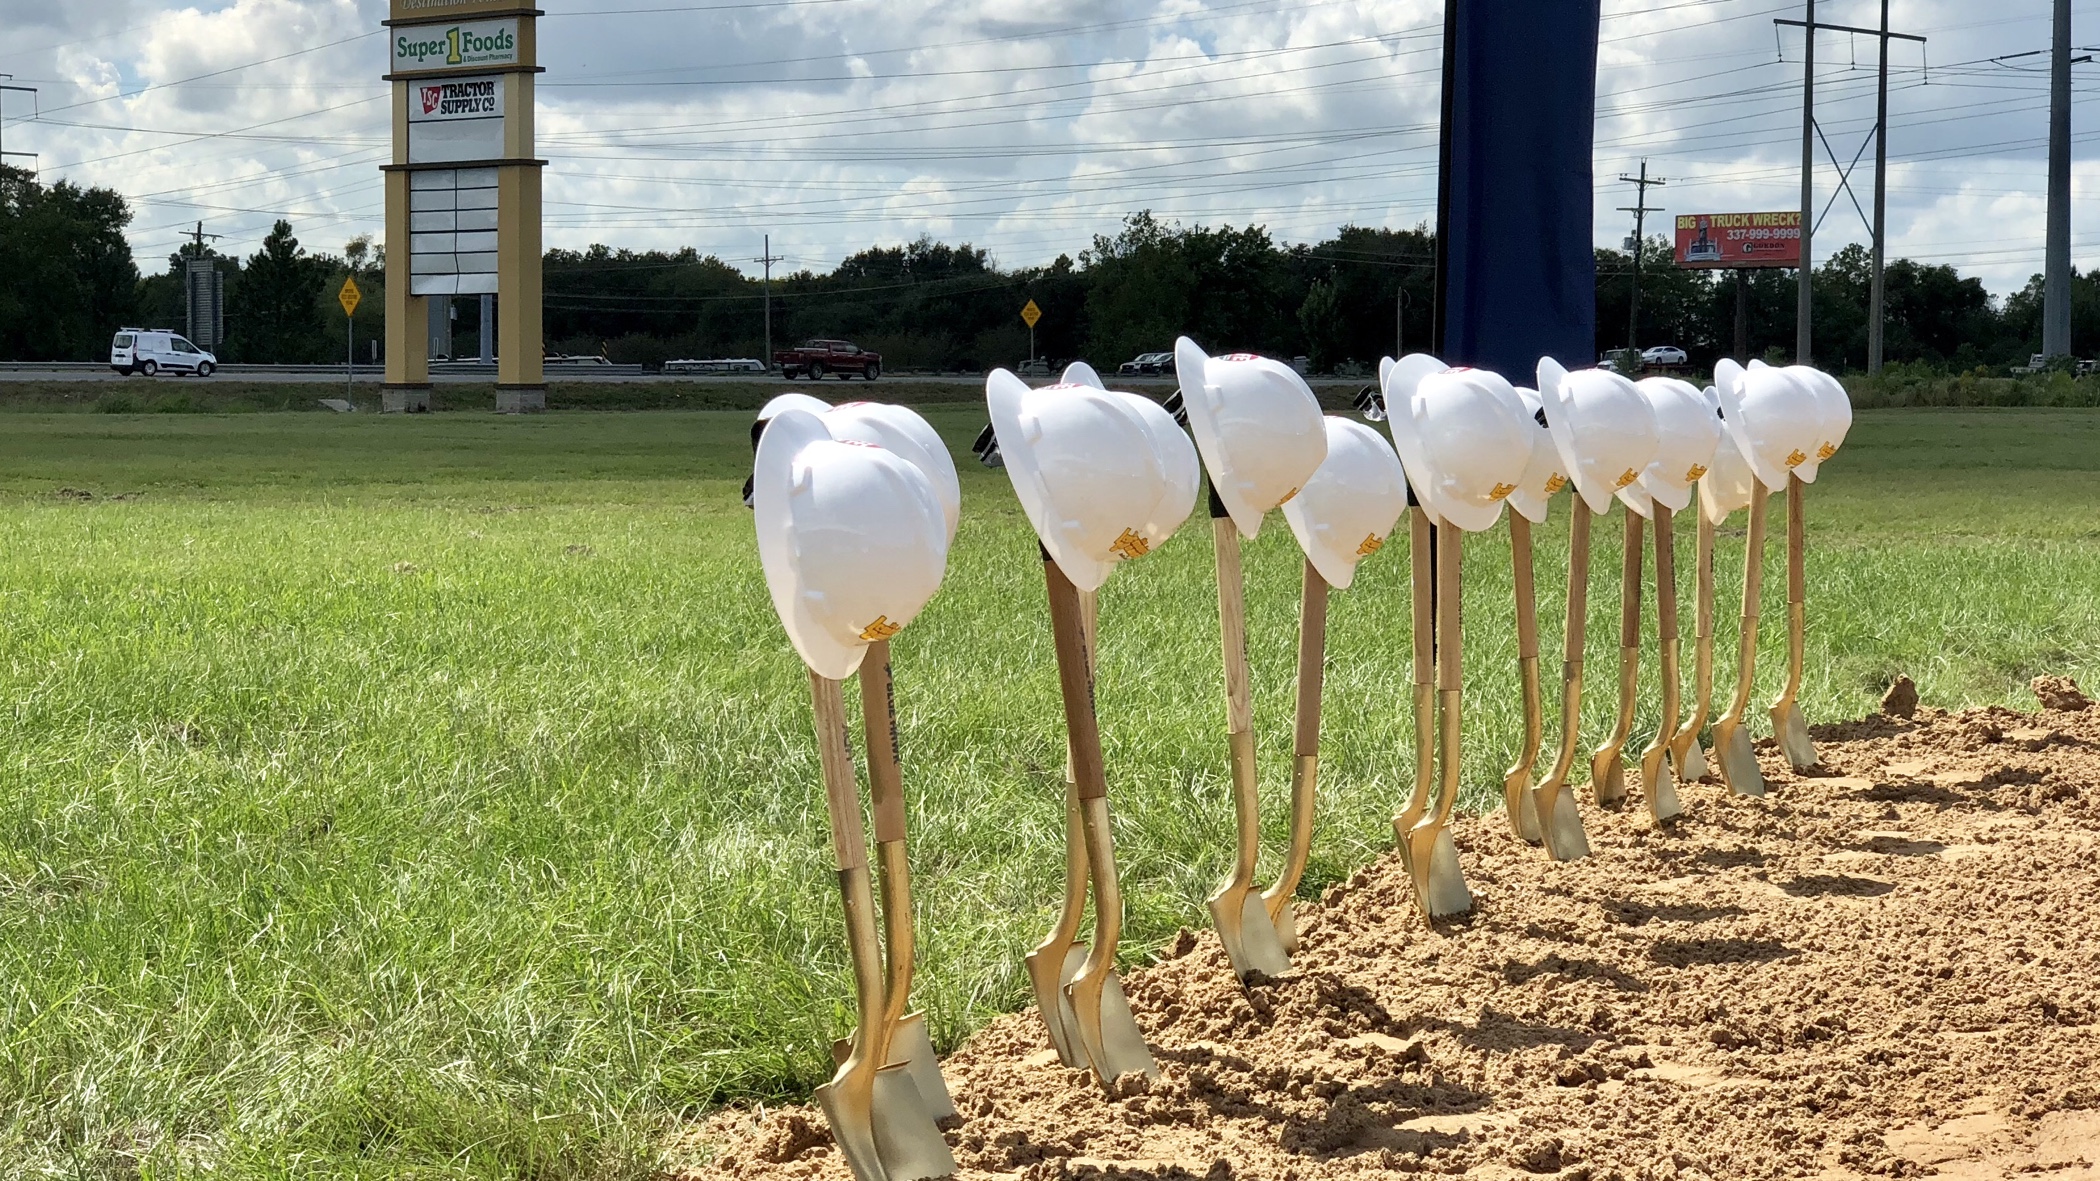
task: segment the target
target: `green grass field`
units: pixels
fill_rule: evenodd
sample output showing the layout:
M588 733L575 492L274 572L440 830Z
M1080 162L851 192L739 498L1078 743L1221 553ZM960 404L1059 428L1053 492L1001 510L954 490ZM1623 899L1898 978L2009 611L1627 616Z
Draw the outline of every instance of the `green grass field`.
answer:
M529 418L9 414L0 419L0 590L7 612L0 828L0 1176L630 1178L650 1175L680 1123L728 1100L796 1098L821 1079L851 1012L803 674L769 610L738 489L749 454L743 414L643 413ZM1866 713L1893 672L1909 672L1930 704L2028 703L2026 680L2041 671L2100 677L2100 418L2074 411L1864 412L1847 449L1812 491L1810 719ZM1025 998L1020 956L1048 926L1061 866L1062 738L1036 549L1002 476L965 463L965 519L943 595L896 643L925 967L919 994L944 1045ZM1120 573L1103 595L1101 705L1129 904L1131 958L1195 924L1231 850L1208 531L1197 521L1158 553ZM1392 544L1333 603L1321 829L1308 895L1381 852L1407 778L1405 544ZM1493 801L1519 732L1505 532L1467 547L1468 789L1476 805ZM1299 558L1279 517L1247 551L1272 866L1282 835ZM1598 526L1589 659L1608 672L1616 643L1617 515ZM1539 540L1545 645L1557 651L1567 499ZM1773 545L1761 699L1778 681L1785 586ZM1741 517L1722 548L1721 652L1732 653ZM966 405L931 412L959 451L984 420ZM1593 691L1587 733L1600 738L1613 706ZM1679 545L1689 629L1690 518Z

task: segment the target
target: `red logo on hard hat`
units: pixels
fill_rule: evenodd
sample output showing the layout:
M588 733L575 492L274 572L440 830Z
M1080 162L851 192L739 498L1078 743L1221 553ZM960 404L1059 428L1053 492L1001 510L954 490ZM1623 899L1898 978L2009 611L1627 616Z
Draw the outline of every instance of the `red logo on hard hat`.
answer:
M433 114L438 110L442 100L442 86L427 86L421 88L421 101L423 113L427 115Z

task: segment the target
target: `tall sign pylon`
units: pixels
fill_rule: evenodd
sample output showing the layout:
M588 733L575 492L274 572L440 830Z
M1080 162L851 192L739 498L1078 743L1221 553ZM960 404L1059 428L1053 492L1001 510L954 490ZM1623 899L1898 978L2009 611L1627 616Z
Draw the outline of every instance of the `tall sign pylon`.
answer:
M386 410L428 410L430 402L429 301L494 294L496 307L498 410L513 413L544 410L542 244L542 161L535 158L536 19L545 13L511 0L392 0L387 29L391 64L393 157L386 167Z

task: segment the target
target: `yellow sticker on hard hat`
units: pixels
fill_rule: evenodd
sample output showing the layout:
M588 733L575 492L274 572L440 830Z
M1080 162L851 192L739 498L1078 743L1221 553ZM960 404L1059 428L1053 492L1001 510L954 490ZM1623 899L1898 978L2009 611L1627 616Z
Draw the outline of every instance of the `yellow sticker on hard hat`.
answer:
M1819 461L1827 461L1836 453L1837 449L1833 444L1826 442L1818 449L1818 457Z
M1384 540L1373 534L1367 536L1357 550L1355 555L1360 558L1369 557L1383 548Z
M860 633L860 639L869 642L876 642L888 640L902 631L902 625L891 623L884 614L878 618Z
M1696 482L1704 476L1709 470L1706 466L1695 464L1689 468L1685 479L1686 483Z
M1127 560L1133 560L1145 556L1150 552L1151 546L1147 539L1127 527L1110 547L1110 551Z
M1639 478L1635 469L1629 468L1619 477L1614 486L1615 490L1624 489L1633 483Z
M1797 449L1791 452L1787 457L1785 463L1785 468L1792 469L1806 462L1808 457L1805 453Z
M1501 501L1517 490L1517 485L1498 482L1493 487L1489 498L1491 502Z
M1567 477L1556 472L1550 477L1545 486L1544 493L1548 496L1556 494L1565 488L1568 483Z
M1294 487L1277 502L1279 507L1290 502L1303 489Z

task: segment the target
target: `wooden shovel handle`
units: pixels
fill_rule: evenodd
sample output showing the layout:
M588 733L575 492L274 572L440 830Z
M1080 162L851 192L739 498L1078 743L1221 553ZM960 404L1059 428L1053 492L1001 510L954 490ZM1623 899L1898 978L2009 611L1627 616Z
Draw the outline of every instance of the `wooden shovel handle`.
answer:
M1540 652L1534 573L1534 551L1531 524L1525 517L1512 511L1509 518L1518 640L1520 661L1539 658Z
M1462 687L1461 652L1461 603L1460 598L1463 533L1448 521L1438 528L1439 548L1436 579L1438 601L1435 625L1438 648L1437 659L1438 688L1442 692L1456 692Z
M1316 756L1319 752L1324 675L1324 656L1330 586L1310 560L1304 564L1296 691L1296 739L1294 752L1297 757Z
M869 864L858 790L851 754L848 748L846 717L841 684L810 670L814 721L837 867L841 871L864 870Z
M1659 633L1665 640L1678 638L1680 628L1674 557L1674 523L1672 511L1658 502L1654 508L1653 528L1656 557L1656 577L1658 592Z
M1706 514L1702 507L1698 517L1695 547L1697 590L1695 633L1700 640L1710 640L1715 630L1715 600L1714 555L1717 527Z
M863 662L860 677L875 836L877 844L906 840L906 812L902 786L890 641L871 643Z
M1107 788L1087 655L1081 594L1052 559L1044 564L1060 687L1068 730L1068 749L1077 797L1083 801L1105 798Z
M1806 586L1805 573L1805 485L1797 475L1790 475L1787 490L1788 600L1790 605L1805 603Z
M1433 685L1435 652L1431 540L1432 527L1425 512L1417 506L1409 510L1410 519L1412 607L1412 680L1416 686Z
M1566 624L1564 632L1564 661L1571 666L1580 666L1584 660L1591 547L1592 514L1577 496L1572 506L1570 534L1570 560L1566 602Z
M1622 618L1621 649L1638 649L1641 643L1640 624L1645 535L1643 519L1629 508L1625 513L1624 550L1622 568Z
M1251 684L1246 647L1246 615L1244 597L1244 581L1239 534L1229 517L1213 519L1220 626L1229 734L1252 732Z

